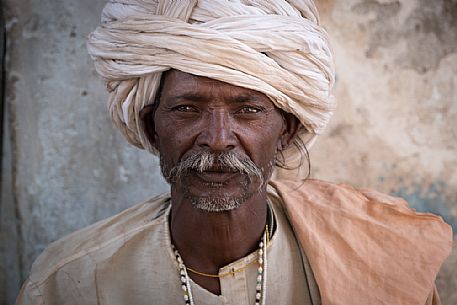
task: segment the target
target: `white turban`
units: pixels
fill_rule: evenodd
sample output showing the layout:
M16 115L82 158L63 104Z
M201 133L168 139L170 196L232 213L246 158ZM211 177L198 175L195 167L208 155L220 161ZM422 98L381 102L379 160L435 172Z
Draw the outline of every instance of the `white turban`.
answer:
M102 24L88 37L88 51L94 60L97 72L106 80L110 96L108 103L109 110L114 122L131 144L157 153L148 141L139 113L146 105L154 103L162 72L173 69L222 81L261 92L268 96L276 106L296 116L302 125L299 135L308 146L312 141L328 124L334 105L331 91L334 81L334 70L333 59L326 32L319 24L318 13L312 0L184 0L180 1L160 0L109 0L102 13ZM296 154L291 146L289 156Z

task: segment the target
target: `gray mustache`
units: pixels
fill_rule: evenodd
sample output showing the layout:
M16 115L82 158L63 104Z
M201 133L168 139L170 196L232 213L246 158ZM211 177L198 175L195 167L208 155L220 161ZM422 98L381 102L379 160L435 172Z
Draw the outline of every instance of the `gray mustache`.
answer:
M196 151L186 155L185 155L181 161L169 171L165 178L168 180L173 181L180 177L187 172L192 171L203 172L211 169L220 168L230 171L244 174L250 178L255 177L259 178L263 180L262 172L248 156L241 156L238 154L230 151L216 154L206 151Z

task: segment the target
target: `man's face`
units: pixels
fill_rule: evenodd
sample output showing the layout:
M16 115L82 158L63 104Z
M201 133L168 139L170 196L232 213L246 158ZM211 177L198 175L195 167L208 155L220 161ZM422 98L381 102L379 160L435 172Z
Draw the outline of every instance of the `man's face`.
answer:
M265 186L265 182L270 178L276 154L288 135L286 120L277 107L262 93L228 84L220 81L172 70L164 74L160 101L154 116L154 130L149 130L151 140L160 153L162 172L174 191L180 193L191 201L195 207L210 211L224 211L236 208L244 201Z

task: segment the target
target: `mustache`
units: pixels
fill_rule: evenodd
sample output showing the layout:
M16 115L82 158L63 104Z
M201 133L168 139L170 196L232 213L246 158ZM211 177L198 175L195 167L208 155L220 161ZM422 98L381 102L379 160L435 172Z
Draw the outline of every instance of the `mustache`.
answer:
M207 151L194 151L184 155L182 159L174 166L163 175L167 181L175 181L183 175L190 171L204 172L210 170L218 170L230 172L238 172L249 177L250 180L255 177L261 179L263 184L263 175L262 171L250 158L231 151L220 153L214 153Z

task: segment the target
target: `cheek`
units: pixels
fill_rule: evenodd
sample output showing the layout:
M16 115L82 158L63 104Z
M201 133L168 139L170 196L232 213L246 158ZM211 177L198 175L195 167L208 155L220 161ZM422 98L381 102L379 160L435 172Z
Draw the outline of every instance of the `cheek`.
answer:
M282 118L280 115L278 120L277 117L258 127L243 135L245 145L251 158L257 165L266 168L274 160L281 142L281 137L283 130L283 123Z
M164 159L167 163L177 163L181 157L192 145L194 136L192 129L184 127L174 120L167 120L166 118L156 121L155 130L155 137L157 145L157 149L159 150L160 154L166 156Z

